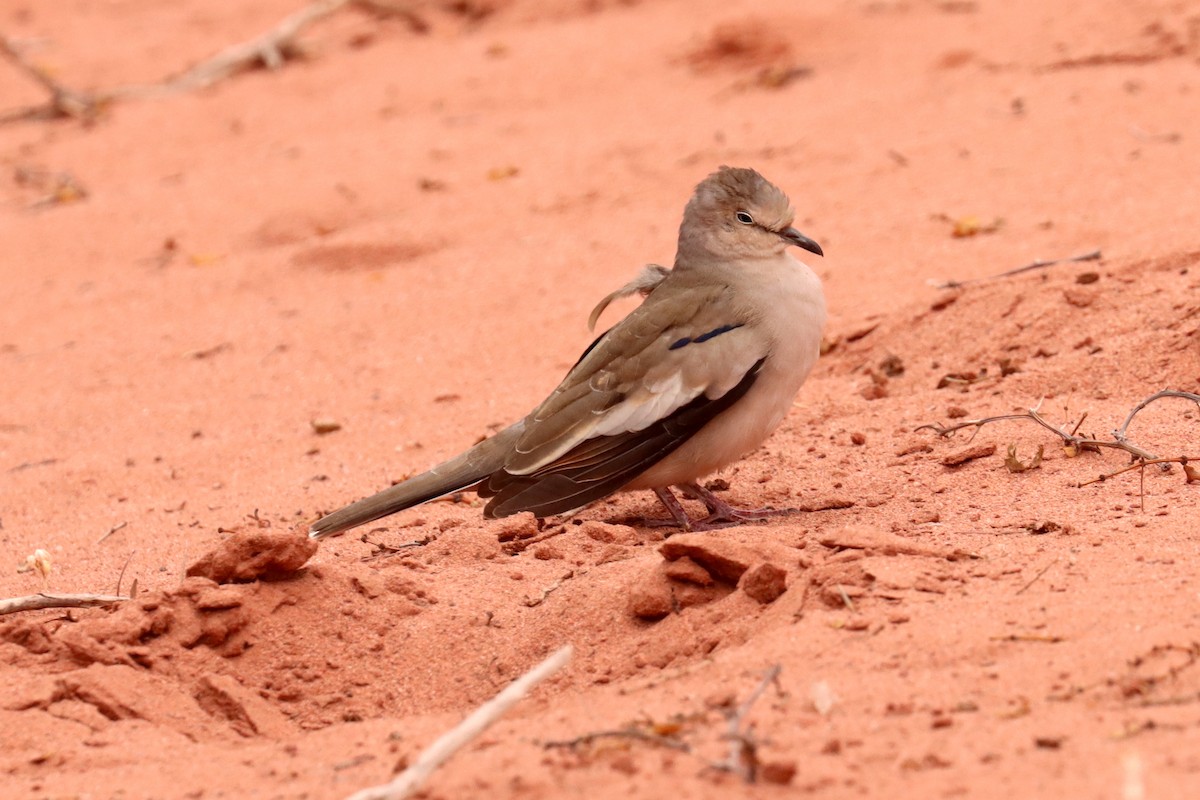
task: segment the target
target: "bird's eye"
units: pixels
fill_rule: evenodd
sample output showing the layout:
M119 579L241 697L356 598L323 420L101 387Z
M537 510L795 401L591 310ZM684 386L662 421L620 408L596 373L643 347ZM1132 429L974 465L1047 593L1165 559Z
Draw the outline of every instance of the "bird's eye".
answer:
M754 224L754 221L750 214L743 211L736 212L736 218L739 222L743 224L748 225Z

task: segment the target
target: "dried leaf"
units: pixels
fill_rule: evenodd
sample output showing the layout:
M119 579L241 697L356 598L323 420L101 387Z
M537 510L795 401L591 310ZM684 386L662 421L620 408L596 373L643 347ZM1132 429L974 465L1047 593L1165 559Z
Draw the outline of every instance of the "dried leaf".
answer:
M35 572L41 577L43 581L47 580L52 571L52 564L50 556L46 550L40 548L35 550L33 554L27 556L24 565L18 568L18 573Z
M319 435L323 435L338 431L342 427L341 423L331 419L312 419L310 424L314 432Z
M989 223L983 223L979 217L974 215L969 215L953 220L952 236L956 238L964 238L982 234L994 233L1003 227L1005 221L1001 218L997 218Z
M1038 468L1041 466L1044 454L1044 447L1039 445L1036 453L1030 462L1026 463L1021 461L1017 456L1017 448L1015 444L1009 444L1007 450L1007 455L1005 459L1005 465L1011 473L1019 473Z
M953 373L949 373L940 378L936 388L940 389L950 386L962 386L971 385L987 378L987 371L986 368L977 373L973 371L966 371Z
M663 722L650 722L650 730L656 735L664 737L674 736L682 731L683 725L678 721L667 721Z
M519 175L519 168L512 165L505 165L507 166L496 167L489 170L487 174L487 179L491 181L498 181L508 179Z

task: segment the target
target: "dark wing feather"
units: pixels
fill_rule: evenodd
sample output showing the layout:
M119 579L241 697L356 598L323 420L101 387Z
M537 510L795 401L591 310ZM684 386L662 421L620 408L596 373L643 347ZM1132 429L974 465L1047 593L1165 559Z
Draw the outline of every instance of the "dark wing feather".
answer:
M497 471L478 486L479 496L491 498L484 510L485 516L493 519L529 510L540 518L571 511L617 491L676 449L716 417L743 397L756 380L765 359L760 359L731 390L714 400L701 395L669 416L641 430L587 440L554 461L530 474L515 475L503 470Z

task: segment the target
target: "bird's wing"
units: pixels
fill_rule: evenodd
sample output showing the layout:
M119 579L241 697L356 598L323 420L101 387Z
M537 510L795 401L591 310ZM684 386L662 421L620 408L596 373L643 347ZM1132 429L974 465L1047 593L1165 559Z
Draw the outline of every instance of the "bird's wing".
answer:
M496 518L528 510L540 518L569 512L618 490L680 446L709 422L744 396L758 377L764 358L753 364L738 384L718 398L711 399L702 394L663 418L640 430L589 438L557 459L529 474L517 475L504 470L496 472L477 486L480 496L491 498L485 509L485 516Z
M674 287L668 282L655 289L640 307L593 344L553 393L523 421L525 427L501 469L480 485L481 495L494 498L488 507L489 515L500 516L527 509L544 515L574 509L616 490L674 450L748 391L769 351L769 342L753 316L733 302L731 290L720 285Z

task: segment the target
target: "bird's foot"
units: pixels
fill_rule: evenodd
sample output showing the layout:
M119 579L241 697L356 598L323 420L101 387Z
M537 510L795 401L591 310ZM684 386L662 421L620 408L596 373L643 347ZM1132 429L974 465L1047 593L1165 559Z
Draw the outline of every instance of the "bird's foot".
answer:
M671 519L643 518L642 524L648 527L677 527L689 532L700 532L731 527L747 522L762 521L777 516L783 516L797 513L797 509L776 509L772 508L744 509L732 506L708 490L694 483L680 485L680 489L688 496L704 503L709 513L707 517L696 519L690 518L680 502L668 488L654 489L659 500L671 515Z
M692 530L710 530L734 526L746 522L761 521L774 517L798 513L798 509L776 509L768 507L756 509L745 509L732 506L707 489L695 483L682 484L680 488L689 496L704 503L710 515L705 518L691 522Z

